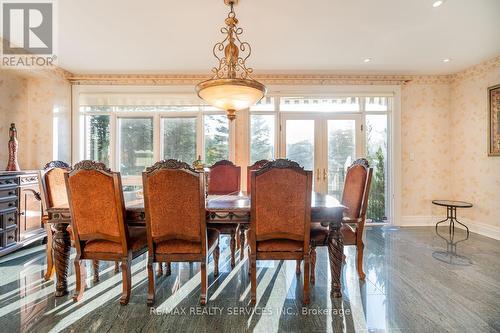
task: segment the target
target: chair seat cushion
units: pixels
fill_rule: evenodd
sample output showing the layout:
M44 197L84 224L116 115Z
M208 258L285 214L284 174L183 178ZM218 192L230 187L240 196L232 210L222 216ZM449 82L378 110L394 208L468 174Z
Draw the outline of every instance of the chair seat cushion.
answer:
M163 241L157 244L155 249L156 253L161 254L201 254L201 243L197 242L193 242L184 240L166 240L168 241ZM212 252L215 248L218 243L219 235L219 231L214 229L207 229L208 253Z
M356 245L356 229L350 225L348 224L343 223L341 228L340 229L341 232L343 237L344 243L344 245Z
M303 241L298 241L283 239L272 239L274 240L258 241L257 244L257 251L260 252L299 252L303 251Z
M326 245L328 240L329 228L323 226L319 223L311 223L311 229L310 236L311 242L314 242L317 246ZM343 237L344 245L356 245L356 229L348 224L343 223L340 229L340 231Z
M320 223L311 223L310 234L310 238L312 243L313 242L317 245L321 246L322 245L326 245L328 240L329 228L321 225Z
M122 253L122 247L120 243L118 243L106 240L92 240L87 242L84 248L84 251L90 253ZM141 227L129 227L129 247L132 251L136 251L141 249L147 246L147 242L146 229Z

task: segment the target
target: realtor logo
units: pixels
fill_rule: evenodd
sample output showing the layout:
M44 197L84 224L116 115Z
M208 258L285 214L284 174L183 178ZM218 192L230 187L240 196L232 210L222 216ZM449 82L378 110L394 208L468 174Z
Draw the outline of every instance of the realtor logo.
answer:
M10 2L2 4L3 20L3 55L26 54L31 54L48 55L53 53L53 3L22 3Z

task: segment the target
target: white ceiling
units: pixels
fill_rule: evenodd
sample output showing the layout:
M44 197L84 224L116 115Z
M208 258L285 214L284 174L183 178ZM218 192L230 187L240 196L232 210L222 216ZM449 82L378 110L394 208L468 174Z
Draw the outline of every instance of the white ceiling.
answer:
M376 73L427 74L453 73L500 54L500 0L448 0L440 7L432 8L433 0L240 0L236 13L244 30L243 39L249 41L254 50L248 63L259 73ZM169 0L59 0L58 5L58 57L60 66L74 73L208 73L215 62L211 53L213 44L221 39L220 29L227 14L227 9L222 0L193 0L189 1ZM370 63L363 63L364 58L373 58ZM452 58L451 62L443 63L443 58Z

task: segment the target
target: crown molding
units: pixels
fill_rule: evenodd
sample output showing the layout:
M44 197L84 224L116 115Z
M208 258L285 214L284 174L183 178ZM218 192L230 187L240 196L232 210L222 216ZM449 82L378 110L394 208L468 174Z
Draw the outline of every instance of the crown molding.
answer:
M260 75L254 75L254 79L262 82L268 85L402 85L410 83L431 84L449 84L453 75L325 75L291 74L262 74ZM193 85L210 78L209 75L196 74L192 75L171 75L167 74L161 75L135 74L82 74L80 75L69 75L68 80L75 85Z

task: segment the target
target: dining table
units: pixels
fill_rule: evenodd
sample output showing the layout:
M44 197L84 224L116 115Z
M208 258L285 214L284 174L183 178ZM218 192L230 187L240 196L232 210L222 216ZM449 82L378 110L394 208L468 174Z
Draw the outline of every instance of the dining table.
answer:
M333 196L312 191L311 206L311 223L319 223L329 227L329 235L327 239L328 252L331 275L331 296L336 298L342 296L341 289L341 273L343 258L343 241L340 229L343 217L343 213L346 208ZM221 195L207 195L205 204L207 227L222 223L233 223L240 226L240 242L245 245L245 231L250 228L251 220L251 197L245 191ZM56 276L56 285L55 296L60 297L68 294L68 285L67 281L69 267L71 244L71 237L67 229L71 221L71 214L68 206L47 208L48 219L47 223L50 223L53 231L52 243L46 246L52 246ZM146 228L144 201L140 198L125 200L126 218L127 225ZM240 253L241 261L244 257L244 253Z

